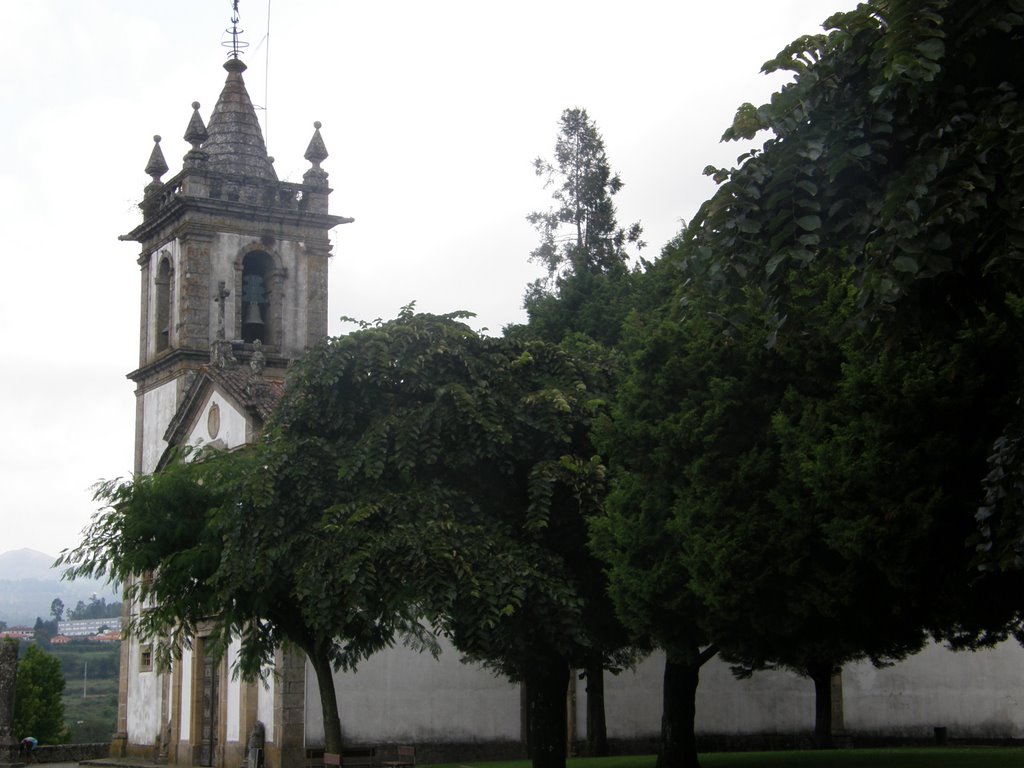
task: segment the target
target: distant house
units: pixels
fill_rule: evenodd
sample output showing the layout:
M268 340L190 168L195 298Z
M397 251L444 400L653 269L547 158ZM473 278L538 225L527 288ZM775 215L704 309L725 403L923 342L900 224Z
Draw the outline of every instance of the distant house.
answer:
M121 632L121 620L119 616L114 618L108 618L62 621L58 622L58 634L73 638L81 638L99 634L105 630Z
M0 638L9 638L21 640L26 640L30 641L34 639L35 629L30 627L18 626L20 627L11 627L0 631Z

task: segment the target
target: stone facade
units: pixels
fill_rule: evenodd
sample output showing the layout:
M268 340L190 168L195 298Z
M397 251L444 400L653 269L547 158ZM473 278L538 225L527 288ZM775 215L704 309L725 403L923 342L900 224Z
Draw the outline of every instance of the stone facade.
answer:
M161 178L169 171L158 135L145 170L152 179L144 190L142 223L120 239L140 243L140 366L128 376L137 384L135 472L158 472L172 446L204 440L231 448L252 440L280 389L286 366L327 334L327 269L331 250L329 231L352 220L329 214L327 174L319 165L328 156L317 122L305 155L312 165L300 184L278 181L243 80L244 64L236 57L226 62L227 79L206 127L196 102L184 136L192 147L184 154L181 171L165 182ZM112 744L113 756L130 756L195 765L239 765L244 758L245 736L258 720L272 725L266 744L267 765L300 764L304 755L304 659L285 654L278 662L278 676L266 686L234 682L228 671L230 657L211 665L201 634L172 670L154 669L152 644L127 637L122 645L117 733ZM126 605L126 621L140 607Z
M0 762L9 763L16 758L18 748L16 735L13 729L18 658L19 640L11 638L0 639Z
M191 144L179 173L163 183L168 169L158 137L145 171L152 177L142 202L143 222L122 239L138 242L141 283L139 367L129 375L137 385L136 472L158 472L170 446L213 443L231 449L255 439L277 394L288 363L327 333L329 230L350 220L329 214L327 176L319 164L327 157L318 122L305 155L312 165L300 185L277 180L242 79L244 65L232 58L223 91L206 128L196 103L184 137ZM122 643L120 695L113 753L186 765L238 766L246 757L248 736L262 723L267 768L296 768L323 746L323 721L313 671L300 652L281 651L265 684L234 681L228 670L239 649L236 643L218 663L211 663L201 631L170 671L153 668L153 646L130 637ZM349 744L416 743L420 762L521 757L525 749L521 689L461 660L449 647L436 659L396 647L366 660L357 671L335 675L344 736ZM835 682L835 720L855 736L891 739L926 739L940 726L954 739L1024 739L1024 714L1016 702L1024 681L1024 650L1010 643L976 654L951 654L936 647L888 670L851 664ZM734 680L726 663L712 660L701 672L696 723L703 746L799 746L813 727L813 687L808 681L784 672L759 673L750 680ZM617 750L650 749L660 728L663 659L655 654L636 667L605 680L609 738ZM586 695L581 686L569 700L571 731L578 740L586 737ZM0 655L0 747L3 743L4 663ZM125 604L126 620L140 607Z

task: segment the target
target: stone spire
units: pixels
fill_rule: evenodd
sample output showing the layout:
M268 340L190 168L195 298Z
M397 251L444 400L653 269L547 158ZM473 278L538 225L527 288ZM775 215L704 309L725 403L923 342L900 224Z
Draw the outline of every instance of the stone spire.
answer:
M303 176L304 183L312 187L327 188L328 173L321 168L320 163L329 156L320 132L321 122L317 121L314 124L314 133L304 154L304 158L310 162L312 166Z
M209 135L199 112L200 102L192 102L193 113L183 138L191 144L191 148L184 158L184 168L196 168L202 166L207 159L207 153L203 152L201 148L202 143L206 141Z
M246 66L239 58L231 58L222 65L229 74L210 119L207 138L202 145L202 149L207 155L206 170L227 175L277 181L276 173L269 158L256 114L242 78Z
M144 189L143 200L140 204L144 217L148 217L156 210L159 198L158 194L163 187L161 176L169 170L160 146L161 136L153 136L154 146L144 170L151 177L151 181Z
M160 177L168 171L168 166L160 148L161 136L155 135L153 138L154 142L154 146L144 171L153 178L150 186L159 186L161 183Z

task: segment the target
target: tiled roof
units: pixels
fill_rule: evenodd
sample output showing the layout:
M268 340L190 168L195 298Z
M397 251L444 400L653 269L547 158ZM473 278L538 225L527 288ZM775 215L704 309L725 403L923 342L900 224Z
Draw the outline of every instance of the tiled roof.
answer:
M207 154L207 170L225 174L276 181L276 173L269 159L259 123L241 75L247 66L238 59L230 59L223 65L229 75L211 116L207 130L208 135L202 146L202 151Z
M284 381L276 378L265 378L261 375L254 375L248 366L234 366L224 367L209 365L200 369L198 377L188 386L181 405L171 420L164 434L164 438L170 446L180 445L187 437L186 432L196 413L196 409L203 406L207 399L209 390L214 387L236 403L239 409L251 415L256 421L255 427L260 430L284 391Z
M254 377L247 367L229 368L210 367L205 368L204 372L212 382L218 385L244 408L256 415L261 421L265 421L282 395L284 388L284 381L277 379L266 379L262 377Z

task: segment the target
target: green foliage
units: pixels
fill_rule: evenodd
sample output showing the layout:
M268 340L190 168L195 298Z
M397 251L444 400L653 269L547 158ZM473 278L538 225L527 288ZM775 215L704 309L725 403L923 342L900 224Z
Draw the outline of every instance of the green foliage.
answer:
M223 651L234 637L242 640L236 671L249 680L264 673L275 649L289 642L307 652L320 684L329 752L340 750L341 738L331 670L350 667L399 638L419 649L435 649L431 624L449 633L462 651L519 680L535 670L538 652L559 661L566 676L569 662L591 650L585 622L589 598L601 598L599 564L585 552L585 517L597 509L604 469L587 445L588 424L601 406L601 362L569 355L553 345L482 337L461 322L462 316L415 315L409 307L394 321L368 325L348 336L325 341L292 367L284 394L261 441L245 451L184 453L157 475L99 485L96 497L106 505L95 517L81 546L60 556L71 577L107 575L127 584L127 598L146 607L130 621L129 632L155 639L160 660L189 645L201 620L211 633L206 648Z
M631 274L627 266L627 243L643 248L642 227L637 222L624 229L618 227L612 197L621 190L623 183L617 174L611 174L602 136L584 109L574 108L563 111L555 150L555 164L537 158L534 162L536 174L546 179L545 186L554 186L553 197L556 207L544 212L534 212L527 217L541 235L541 242L529 257L547 267L547 278L529 285L524 301L529 317L529 332L536 337L555 342L572 332L581 333L605 344L613 344L630 305Z
M232 501L248 468L249 454L183 453L158 475L139 477L132 481L104 481L96 486L94 498L105 506L95 515L79 547L62 552L57 564L66 566L65 577L105 578L125 584L125 598L148 609L133 614L125 630L142 638L160 640L156 645L158 659L164 664L190 644L198 622L232 604L214 581L221 551L221 525L231 525ZM244 620L238 613L226 611L222 628L229 634L232 623Z
M80 620L114 618L121 616L121 602L113 602L107 605L106 598L92 595L87 605L84 601L79 600L75 608L69 611L67 615L68 620Z
M793 70L796 78L759 109L744 105L724 139L752 138L762 128L773 132L762 148L741 156L737 169L707 169L722 185L687 231L678 257L683 275L716 305L705 311L722 322L721 334L747 348L759 376L784 361L783 379L734 390L740 400L763 405L755 421L764 438L733 458L734 466L760 472L750 490L761 489L752 517L765 504L765 519L819 520L809 550L836 553L854 571L835 571L849 586L842 600L817 594L818 606L834 613L855 596L869 564L896 615L874 614L894 639L915 620L958 645L992 642L1018 627L1008 599L1012 580L972 580L962 544L972 531L965 512L976 506L988 456L987 498L976 540L985 567L1013 562L1021 538L1014 483L1021 473L1016 444L1022 388L1020 214L1024 200L1024 123L1018 96L1024 77L1018 55L1024 24L1019 3L903 2L880 0L827 20L828 34L800 38L764 68ZM723 498L694 480L693 489L717 511L699 531L710 532L710 540L693 539L703 579L742 565L762 577L758 562L708 545L729 535L718 527ZM852 631L844 636L870 656L887 655ZM749 531L751 511L738 510L736 524ZM840 285L846 285L841 307L832 302ZM756 349L779 347L777 357ZM808 615L790 605L788 615ZM738 423L724 434L740 434Z
M119 662L120 644L115 642L111 643L98 643L90 641L79 641L54 646L47 652L60 662L62 672L70 686L77 681L79 696L83 678L94 679L117 679L119 672Z
M65 684L64 694L62 699L69 743L91 743L108 741L116 729L120 643L98 643L86 641L73 642L67 644L55 645L48 652L59 661Z
M58 631L58 625L56 620L45 621L41 617L37 617L34 627L34 635L33 642L38 645L43 646L47 645L53 637L57 635Z
M596 563L584 553L585 515L595 510L604 467L587 450L587 426L601 403L595 375L580 361L548 344L481 337L453 316L416 315L406 311L397 320L334 340L312 351L298 367L277 412L268 444L273 448L271 470L287 480L283 487L302 489L301 497L322 499L325 526L332 534L328 556L346 585L366 576L360 564L368 547L387 546L387 558L405 573L417 606L452 634L460 650L517 679L530 667L531 649L544 645L567 657L588 646L580 620L583 585L601 577ZM313 559L308 566L320 581L326 564ZM287 499L276 498L273 506L286 511Z
M1024 115L1019 94L1024 82L1019 50L1024 40L1024 6L1017 0L933 0L910 3L899 0L875 0L826 21L828 33L801 37L764 66L765 71L791 70L796 78L759 109L744 104L724 139L748 139L763 128L773 133L760 149L743 154L737 169L706 169L723 186L703 207L688 232L705 283L736 293L751 282L763 289L768 317L776 327L785 323L789 272L817 262L844 263L855 269L859 303L866 317L891 310L926 280L934 300L951 302L963 312L974 306L1000 305L1001 287L1020 284L1019 263L1024 242Z
M33 735L41 743L61 743L65 740L64 711L62 696L65 684L59 661L36 646L28 645L18 664L15 696L14 731L18 739Z
M72 744L109 742L112 734L116 731L117 717L118 684L116 676L112 678L92 679L90 666L90 677L87 687L87 696L82 696L82 679L69 680L64 697L65 720L69 735L67 741Z
M806 672L865 656L884 663L919 648L928 630L960 647L994 642L1019 629L1015 579L977 579L971 571L966 546L990 447L999 439L989 467L988 499L979 546L997 560L1014 561L1024 517L1006 511L1021 473L1016 452L1022 386L1018 218L1022 205L1021 35L1020 3L902 2L879 0L828 20L829 34L800 38L765 67L792 69L796 79L760 108L742 106L724 139L750 139L763 128L773 132L762 148L742 155L736 169L706 169L722 185L663 261L657 275L674 293L659 312L634 320L625 344L632 370L617 399L614 421L603 432L617 478L606 517L595 526L595 544L609 562L618 607L667 646L682 627L701 629L747 669L779 663Z

